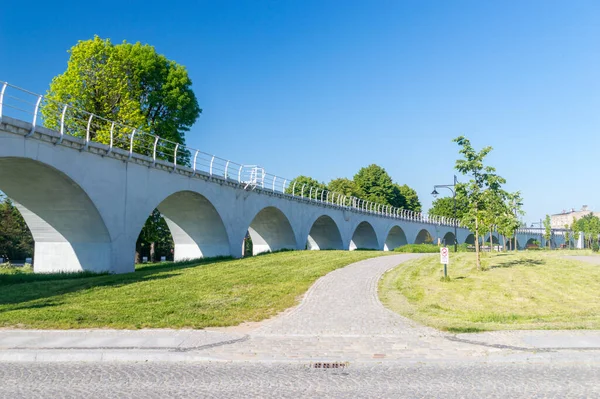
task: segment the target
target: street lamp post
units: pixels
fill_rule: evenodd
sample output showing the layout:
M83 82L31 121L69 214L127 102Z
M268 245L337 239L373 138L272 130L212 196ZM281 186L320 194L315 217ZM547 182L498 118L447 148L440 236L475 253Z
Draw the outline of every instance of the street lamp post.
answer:
M513 208L515 216L515 218L518 218L518 214L517 213L518 207L522 206L523 204L522 202L518 202L514 204L514 208ZM513 250L516 251L518 251L517 237L517 232L515 229L514 236L514 246Z
M453 196L453 204L454 222L453 220L454 228L454 246L455 254L457 251L457 226L456 203L456 184L458 183L456 175L454 175L454 183L450 185L434 185L434 189L432 193L435 199L439 193L437 192L437 188L447 188L452 192Z

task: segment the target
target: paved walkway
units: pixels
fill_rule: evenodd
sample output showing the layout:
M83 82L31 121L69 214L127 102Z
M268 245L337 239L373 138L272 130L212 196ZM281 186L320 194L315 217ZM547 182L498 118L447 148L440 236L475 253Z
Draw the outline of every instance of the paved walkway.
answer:
M600 331L523 331L452 335L419 325L386 309L378 300L377 289L378 282L383 273L403 262L421 255L406 254L375 258L359 262L333 272L318 280L309 290L299 305L270 320L245 326L203 330L82 330L60 331L26 330L0 330L0 360L50 361L73 360L107 361L114 360L169 360L173 361L222 360L296 361L309 362L357 362L451 360L518 360L547 357L564 359L583 354L594 361L600 351Z

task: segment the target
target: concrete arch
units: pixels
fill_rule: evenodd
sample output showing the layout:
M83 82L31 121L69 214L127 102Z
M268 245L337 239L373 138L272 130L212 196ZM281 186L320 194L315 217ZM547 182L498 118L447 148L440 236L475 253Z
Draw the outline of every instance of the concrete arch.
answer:
M466 237L465 242L465 243L471 245L475 245L475 238L474 234L470 234Z
M253 249L253 256L265 252L275 251L283 249L296 249L297 246L294 232L288 219L282 211L272 205L259 211L250 224L248 231L252 239Z
M433 238L429 231L425 229L421 229L417 235L415 239L415 244L431 243L433 242Z
M1 157L0 162L0 189L12 199L24 218L35 240L34 259L34 272L55 272L59 271L72 272L84 270L98 272L111 270L111 238L104 222L95 205L84 190L72 179L64 173L44 163L27 158L13 157Z
M448 232L443 236L442 241L442 243L446 246L450 246L454 245L455 241L455 237L453 232Z
M335 222L330 216L322 215L314 222L308 235L307 242L307 249L312 250L334 249L339 250L343 250L343 243L339 228Z
M407 240L406 235L403 229L400 226L396 225L389 230L384 246L384 251L390 251L399 246L407 245Z
M228 236L222 219L215 207L207 198L197 192L189 191L180 191L165 198L157 207L165 219L172 235L175 246L174 261L207 257L226 256L230 255L230 248Z
M533 245L534 242L537 241L539 242L539 238L529 238L526 242L524 248L527 248L529 245ZM541 247L541 245L543 243L539 243Z
M349 250L364 249L379 249L379 245L378 243L377 236L373 227L369 222L363 221L358 225L354 231L352 238L350 242Z

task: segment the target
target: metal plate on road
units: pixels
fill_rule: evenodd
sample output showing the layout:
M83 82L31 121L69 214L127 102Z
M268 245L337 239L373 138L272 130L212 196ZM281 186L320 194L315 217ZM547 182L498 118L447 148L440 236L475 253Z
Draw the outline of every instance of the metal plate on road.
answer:
M440 250L440 263L443 264L448 264L449 262L449 251L447 247L441 247Z

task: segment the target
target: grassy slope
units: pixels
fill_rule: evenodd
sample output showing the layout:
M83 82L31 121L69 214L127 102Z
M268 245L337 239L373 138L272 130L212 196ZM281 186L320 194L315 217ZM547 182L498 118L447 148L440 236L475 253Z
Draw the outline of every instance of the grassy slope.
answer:
M384 255L380 251L297 251L271 254L238 260L215 260L199 264L169 264L142 266L135 273L86 277L9 274L0 275L0 326L27 328L167 328L222 326L235 325L247 321L258 321L272 316L296 303L298 297L303 294L316 279L335 269L364 259Z
M459 332L512 329L600 329L600 266L562 258L562 251L549 252L524 252L505 254L483 254L483 264L488 270L479 272L475 270L474 253L461 253L453 255L449 267L450 282L441 282L441 267L438 256L427 257L405 263L386 275L380 284L380 297L386 305L397 312L427 325L440 329Z

